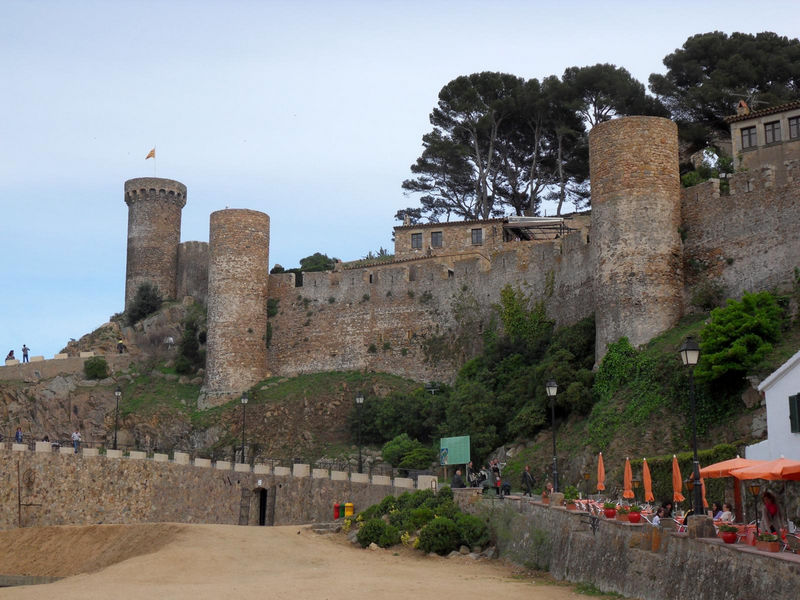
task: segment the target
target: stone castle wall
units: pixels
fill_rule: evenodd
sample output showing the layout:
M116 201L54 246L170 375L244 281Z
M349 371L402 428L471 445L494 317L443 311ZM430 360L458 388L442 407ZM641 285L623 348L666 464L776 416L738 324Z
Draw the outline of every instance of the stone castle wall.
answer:
M730 180L730 195L720 195L719 180L713 180L682 190L681 199L684 242L683 253L686 277L686 296L688 301L699 284L709 280L721 284L727 297L739 297L745 291L791 287L794 267L800 267L800 209L797 204L800 199L800 161L791 161L777 169L769 167L734 174ZM786 181L782 186L777 181Z
M537 298L547 298L548 314L561 325L571 323L591 314L593 305L590 251L586 233L577 231L558 240L547 242L506 244L507 250L495 253L489 257L454 261L451 266L434 260L423 260L325 273L303 273L303 286L295 287L295 274L270 275L269 297L278 301L278 315L270 319L271 339L268 354L269 371L273 375L291 375L331 370L364 369L389 372L421 381L450 381L456 366L466 357L458 354L465 345L451 345L452 338L479 340L491 306L499 301L499 291L508 283ZM455 322L452 307L459 300L470 306L466 322Z
M683 314L683 280L679 229L681 217L677 125L670 120L657 117L626 117L597 124L589 134L592 193L592 239L595 261L596 356L598 363L605 354L607 345L626 335L635 347L675 325Z
M242 209L227 209L211 213L210 224L208 285L208 324L206 369L204 391L214 393L229 393L243 390L263 379L267 370L266 342L267 328L267 299L269 252L269 216L257 211Z
M146 282L155 283L164 298L177 298L176 278L181 226L181 211L186 202L186 188L181 182L158 178L138 178L125 181L125 201L129 208L128 217L125 307L127 311L140 285Z
M187 296L193 297L197 301L207 305L209 253L208 243L195 241L180 243L178 249L177 278L177 298L181 299Z

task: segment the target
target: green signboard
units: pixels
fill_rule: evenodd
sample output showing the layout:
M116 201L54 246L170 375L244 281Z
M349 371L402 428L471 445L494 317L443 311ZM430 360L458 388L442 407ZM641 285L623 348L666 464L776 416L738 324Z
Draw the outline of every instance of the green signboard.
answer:
M467 464L470 460L470 436L458 436L460 437L441 438L440 443L440 465L456 465Z

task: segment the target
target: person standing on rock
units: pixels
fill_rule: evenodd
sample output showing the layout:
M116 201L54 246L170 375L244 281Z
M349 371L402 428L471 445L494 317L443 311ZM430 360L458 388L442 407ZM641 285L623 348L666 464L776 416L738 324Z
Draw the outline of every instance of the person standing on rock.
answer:
M29 351L30 349L24 344L23 343L22 351L23 363L28 363L29 361Z
M75 432L72 434L71 438L73 443L74 453L78 454L80 444L81 442L81 435L78 429L76 428Z

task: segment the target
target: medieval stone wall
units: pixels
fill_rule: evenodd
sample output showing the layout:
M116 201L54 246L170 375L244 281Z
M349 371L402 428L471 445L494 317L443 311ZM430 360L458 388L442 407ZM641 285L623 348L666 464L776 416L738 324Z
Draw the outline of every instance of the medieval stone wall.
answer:
M267 319L266 308L268 280L269 216L257 211L241 209L227 209L212 213L210 219L209 263L208 276L208 324L206 369L204 391L219 394L240 391L263 379L267 370L266 353Z
M681 224L677 126L670 120L657 117L626 117L597 124L590 132L590 165L592 188L592 243L595 261L596 358L601 361L608 345L626 335L635 347L675 325L683 313L683 279L679 228Z
M681 196L684 243L683 254L686 277L686 296L689 301L698 286L706 282L719 282L728 297L739 297L745 291L790 287L793 277L793 269L800 266L800 209L798 209L800 173L800 161L790 161L779 170L769 167L734 174L730 180L730 195L720 195L719 180L713 180L682 190ZM786 181L782 186L776 181Z
M125 307L126 311L141 284L148 282L156 285L164 298L176 298L176 277L181 224L181 211L186 202L186 188L181 182L158 178L138 178L125 181L125 201L128 206L127 260L126 274Z
M181 299L189 295L202 304L207 304L208 290L208 277L209 255L208 243L195 241L180 243L178 247L177 280L177 298Z
M518 243L489 257L453 261L452 266L432 259L324 273L304 273L302 287L295 287L295 274L270 275L269 298L278 301L278 314L270 319L269 369L272 375L291 375L333 370L364 369L389 372L421 381L450 381L457 367L466 357L463 353L471 340L478 344L491 307L498 302L500 290L508 283L537 298L546 298L549 314L560 325L569 324L591 314L593 309L592 268L586 232L577 231L558 240L533 244ZM452 309L455 301L471 306L465 321L456 322Z

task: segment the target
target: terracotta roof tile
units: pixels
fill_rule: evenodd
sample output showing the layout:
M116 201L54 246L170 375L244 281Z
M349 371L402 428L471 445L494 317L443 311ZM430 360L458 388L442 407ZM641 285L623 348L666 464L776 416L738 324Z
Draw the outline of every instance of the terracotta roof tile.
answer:
M797 100L757 111L753 111L746 115L732 115L724 118L726 123L730 123L742 121L787 111L790 110L800 108L800 100Z

